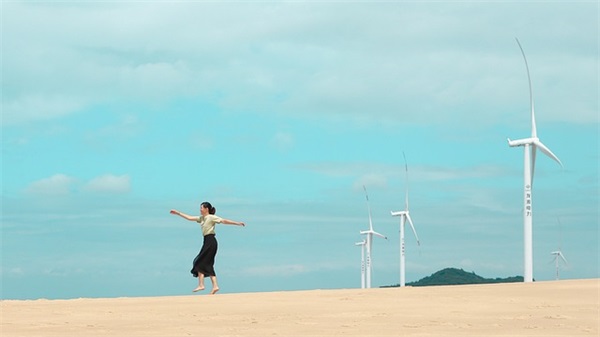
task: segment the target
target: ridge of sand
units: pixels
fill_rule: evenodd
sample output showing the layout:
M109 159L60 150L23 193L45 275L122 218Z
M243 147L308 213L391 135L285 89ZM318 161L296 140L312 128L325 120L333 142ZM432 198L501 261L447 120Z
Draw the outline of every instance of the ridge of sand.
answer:
M1 317L0 335L4 337L21 336L272 336L544 336L598 336L600 311L600 279L586 279L520 283L423 287L317 290L157 297L80 299L62 300L0 300Z

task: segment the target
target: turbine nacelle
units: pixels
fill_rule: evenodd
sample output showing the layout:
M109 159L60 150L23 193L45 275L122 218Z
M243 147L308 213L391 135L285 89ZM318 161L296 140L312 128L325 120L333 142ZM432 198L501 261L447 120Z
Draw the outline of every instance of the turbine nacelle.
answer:
M408 210L404 211L391 211L391 215L394 216L401 216L405 217L411 228L414 234L418 245L420 246L420 241L416 232L416 230L413 223Z
M391 215L394 216L403 216L408 215L408 211L391 211Z
M539 138L535 137L537 138L527 138L515 140L511 140L510 138L507 138L509 146L511 147L515 147L527 145L532 145L536 143L536 141L539 142Z
M507 138L510 147L516 147L521 146L530 145L534 147L533 157L533 161L535 161L535 148L539 148L542 152L555 161L562 167L564 167L562 163L556 155L547 147L540 141L538 137L531 137L529 138L520 139L516 140L512 140L509 138Z
M554 255L556 260L557 259L560 257L565 263L565 264L569 264L568 263L561 251L555 251L550 253L552 254L550 255Z
M362 235L366 235L370 234L378 236L387 240L387 237L379 233L372 230L368 230L366 231L360 231L361 236Z

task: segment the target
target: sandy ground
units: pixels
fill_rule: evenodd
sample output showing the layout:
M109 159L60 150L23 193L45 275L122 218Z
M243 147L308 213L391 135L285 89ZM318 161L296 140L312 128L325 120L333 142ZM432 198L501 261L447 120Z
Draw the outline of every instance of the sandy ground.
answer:
M528 283L400 288L320 290L277 292L179 296L171 297L117 298L56 300L4 300L0 302L1 314L0 336L272 336L570 336L599 336L600 294L600 279L586 279Z

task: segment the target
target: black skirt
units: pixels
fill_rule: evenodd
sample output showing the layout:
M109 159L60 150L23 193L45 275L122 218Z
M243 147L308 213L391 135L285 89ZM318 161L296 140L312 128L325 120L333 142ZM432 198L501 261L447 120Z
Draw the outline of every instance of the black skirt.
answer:
M206 277L211 276L216 276L214 269L214 265L216 253L218 248L218 244L214 234L211 234L204 236L203 244L200 251L193 261L193 266L191 272L194 277L198 277L199 274L203 274L205 278Z

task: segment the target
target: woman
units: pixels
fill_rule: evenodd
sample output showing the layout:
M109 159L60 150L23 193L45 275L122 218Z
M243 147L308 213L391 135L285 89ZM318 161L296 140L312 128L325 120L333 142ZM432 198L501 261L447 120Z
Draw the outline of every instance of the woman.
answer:
M196 292L204 289L204 278L208 276L211 280L213 286L210 294L215 294L219 289L216 276L214 269L214 263L218 245L215 235L215 227L217 223L232 225L245 226L244 222L233 221L216 216L216 209L208 202L203 202L200 207L200 216L191 216L176 210L171 210L170 213L180 216L187 220L199 222L200 224L204 238L202 247L199 253L193 261L193 267L191 271L194 277L198 277L199 281L198 285L192 292Z

